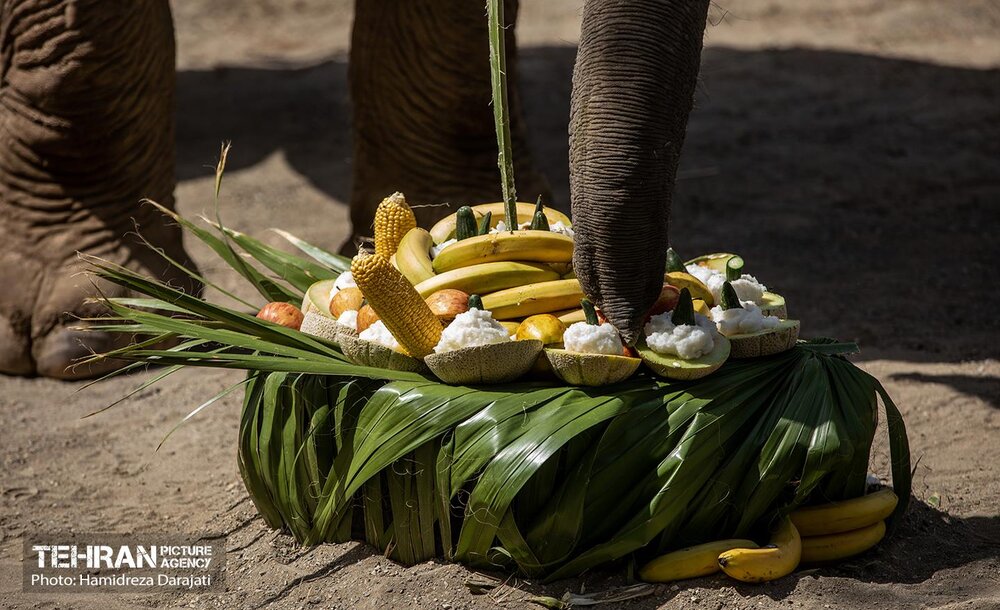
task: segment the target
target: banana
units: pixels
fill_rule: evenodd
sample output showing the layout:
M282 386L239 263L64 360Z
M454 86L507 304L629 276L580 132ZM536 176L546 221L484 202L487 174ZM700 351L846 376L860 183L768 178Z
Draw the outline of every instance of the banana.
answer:
M741 539L726 539L680 549L655 558L640 569L639 574L640 579L647 582L666 582L710 575L720 570L718 559L721 553L737 548L752 549L758 548L757 544L751 540Z
M802 537L802 552L801 559L803 563L819 563L838 560L859 554L873 547L882 540L886 532L885 522L881 520L874 524L855 530L830 535L806 537Z
M684 288L688 288L693 299L700 299L710 308L715 305L713 295L706 285L690 274L685 272L669 272L665 274L664 281L680 290Z
M499 323L508 331L508 332L512 337L516 334L518 329L520 325L520 321L503 321ZM543 354L539 356L544 356Z
M440 244L453 236L456 228L457 218L456 214L451 214L434 225L430 231L435 243ZM504 202L497 202L471 206L476 218L480 218L491 211L491 226L496 226L497 222L502 220L506 221L506 211ZM535 210L535 204L531 203L519 202L517 206L518 210L518 224L532 221ZM561 222L567 226L571 225L570 219L564 214L550 207L544 208L544 214L550 224Z
M577 279L557 280L530 284L493 292L482 297L484 308L491 311L495 319L506 320L566 309L580 302L584 295Z
M583 308L574 308L553 312L553 314L562 322L568 326L576 322L582 322L586 320L585 314Z
M784 516L767 547L755 549L740 548L727 551L719 555L718 564L727 575L742 582L757 583L773 580L792 573L800 563L802 546L799 534L789 518Z
M803 536L819 536L855 530L871 525L888 517L894 510L899 500L891 489L885 488L876 492L860 497L838 502L801 508L792 513L790 517Z
M573 239L564 235L545 231L532 231L529 230L482 235L466 239L445 247L433 261L434 272L440 273L454 269L483 263L501 261L526 261L550 263L563 263L571 261L573 250Z
M446 289L458 289L470 294L484 294L522 285L559 279L559 274L546 265L509 261L501 261L462 267L433 276L415 285L418 293L425 298L436 291Z
M414 286L430 278L435 275L430 256L430 249L434 243L429 232L418 227L407 232L402 239L394 256L395 266Z
M572 263L551 263L548 265L557 272L565 279L573 279L567 276L573 272Z

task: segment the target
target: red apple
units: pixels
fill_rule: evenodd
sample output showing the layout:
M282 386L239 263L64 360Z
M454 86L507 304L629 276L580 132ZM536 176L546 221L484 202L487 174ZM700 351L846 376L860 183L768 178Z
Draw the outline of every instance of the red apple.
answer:
M266 305L257 313L256 317L288 328L298 330L302 323L304 316L300 309L290 303L282 302L271 302Z

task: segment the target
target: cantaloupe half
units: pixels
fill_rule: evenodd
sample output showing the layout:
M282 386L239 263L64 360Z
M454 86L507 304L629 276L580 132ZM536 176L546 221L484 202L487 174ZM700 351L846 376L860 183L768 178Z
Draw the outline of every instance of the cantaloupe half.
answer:
M537 340L520 340L458 349L442 353L429 354L424 360L428 368L441 380L452 385L470 385L508 383L514 381L523 376L530 370L543 347L542 342Z
M730 258L737 255L731 253L712 253L697 257L691 260L685 262L685 265L696 265L703 266L723 274L726 274L727 263Z
M411 372L426 373L428 369L424 363L418 359L373 342L361 339L358 334L345 327L341 327L340 331L337 335L337 339L344 354L347 359L357 365Z
M786 351L795 346L799 336L800 324L799 320L781 320L777 327L753 333L728 336L731 345L731 358L751 358L771 355Z
M322 315L316 311L305 312L303 321L300 327L301 332L333 342L338 342L338 334L342 328L347 328L339 324L331 317Z
M731 348L730 340L720 335L716 335L713 350L707 354L696 359L686 360L672 355L660 354L654 351L647 345L644 336L636 347L641 358L648 368L660 376L677 380L690 380L702 378L718 370L730 356Z
M545 355L555 375L567 384L589 386L601 386L617 383L631 376L638 369L642 359L616 355L583 353L574 352L563 349L546 348Z

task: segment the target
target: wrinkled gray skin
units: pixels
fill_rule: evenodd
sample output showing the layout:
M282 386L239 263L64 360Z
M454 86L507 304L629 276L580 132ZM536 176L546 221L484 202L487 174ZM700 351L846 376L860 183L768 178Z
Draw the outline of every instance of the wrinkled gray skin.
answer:
M574 268L585 292L631 346L640 337L645 315L659 296L664 278L669 214L678 161L693 100L709 0L588 0L585 4L581 37L573 79L570 126L570 180L575 237Z
M117 296L121 290L80 277L77 252L99 256L197 292L198 288L128 235L136 229L173 259L190 265L177 229L140 201L144 196L173 208L174 172L174 37L168 0L0 0L0 287L0 373L75 378L97 375L111 367L70 367L76 358L115 347L111 336L71 330L78 318L99 314L99 308L84 301L98 291ZM358 2L352 43L350 83L355 115L352 220L358 234L368 234L375 206L386 194L400 189L414 202L472 203L499 199L483 4L464 0L365 0ZM581 60L573 79L573 209L606 212L614 219L628 206L656 225L654 251L665 250L669 197L695 79L704 19L658 20L660 15L691 15L684 0L641 1L587 0ZM507 28L513 136L519 192L549 194L528 155L516 78L514 28ZM597 250L579 259L587 292L615 313L614 322L629 327L616 308L615 283L601 273L605 252ZM593 244L610 229L600 222L579 225L584 243ZM652 44L622 56L638 27ZM653 178L648 189L631 188L628 180L646 171ZM517 0L506 0L506 17L511 26L516 18ZM441 209L421 208L421 224L430 223ZM646 131L666 134L673 146L663 149L659 136L650 140ZM602 99L602 82L622 90ZM650 279L652 270L643 267L636 277ZM606 99L599 107L580 100Z

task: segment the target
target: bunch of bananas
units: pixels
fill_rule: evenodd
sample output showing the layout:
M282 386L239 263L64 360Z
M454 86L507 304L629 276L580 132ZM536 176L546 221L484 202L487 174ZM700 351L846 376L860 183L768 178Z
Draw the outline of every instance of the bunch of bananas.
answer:
M423 298L441 290L452 289L482 296L483 304L497 320L511 321L541 313L557 313L561 316L574 316L584 295L579 283L572 271L573 239L569 235L549 230L550 225L570 226L569 218L558 211L538 205L519 203L517 225L529 225L512 231L489 232L501 221L506 222L503 204L495 203L463 208L437 224L429 231L418 227L410 228L399 240L390 260ZM381 240L376 234L376 242L393 242L391 238Z
M730 539L711 542L671 552L647 563L640 571L640 578L650 582L665 582L705 576L721 570L732 578L745 582L758 583L773 580L792 573L800 563L817 564L832 562L859 554L875 546L886 534L885 520L895 508L899 499L890 488L884 488L873 493L849 500L802 508L781 519L767 546L759 547L752 540Z

